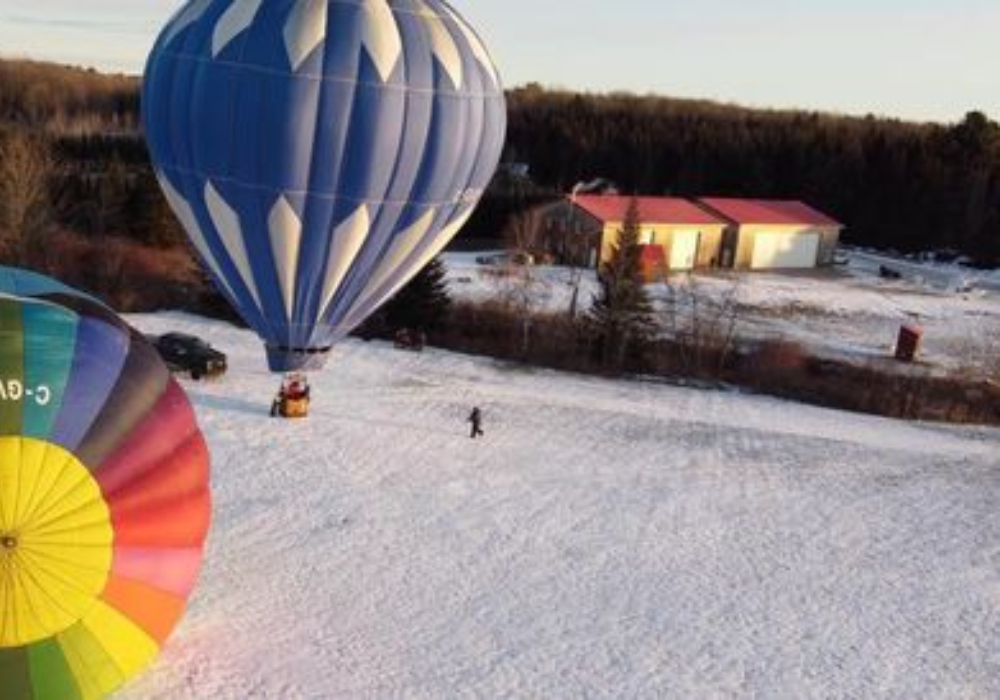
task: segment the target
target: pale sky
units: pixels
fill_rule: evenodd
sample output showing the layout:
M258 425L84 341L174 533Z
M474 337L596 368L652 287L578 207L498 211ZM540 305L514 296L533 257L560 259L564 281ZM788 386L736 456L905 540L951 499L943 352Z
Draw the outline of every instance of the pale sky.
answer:
M973 108L1000 119L1000 0L700 0L684 3L666 0L452 0L452 4L478 30L492 51L508 87L535 81L547 86L589 91L619 90L711 99L764 107L794 107L857 114L871 113L923 120L956 121ZM177 0L0 0L0 55L51 60L139 74L159 28L182 3Z

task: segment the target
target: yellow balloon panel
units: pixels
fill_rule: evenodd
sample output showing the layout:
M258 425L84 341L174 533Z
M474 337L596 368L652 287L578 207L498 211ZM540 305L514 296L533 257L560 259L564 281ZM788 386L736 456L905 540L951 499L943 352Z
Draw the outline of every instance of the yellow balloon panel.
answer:
M108 507L98 484L84 465L61 447L35 439L20 437L0 437L0 647L17 647L52 636L74 625L93 609L107 581L112 561L113 530Z
M82 621L60 634L57 638L83 698L104 698L107 692L145 668L155 657L158 651L157 643L147 634L124 616L102 602L98 602Z

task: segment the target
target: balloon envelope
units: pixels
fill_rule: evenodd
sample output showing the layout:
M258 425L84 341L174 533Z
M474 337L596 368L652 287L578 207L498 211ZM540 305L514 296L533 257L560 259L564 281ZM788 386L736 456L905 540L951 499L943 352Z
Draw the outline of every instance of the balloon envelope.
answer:
M148 60L143 91L143 113L150 152L162 189L220 290L265 341L272 369L279 371L321 365L326 350L394 294L444 247L469 217L498 164L507 119L499 76L481 40L453 8L438 0L192 0L165 27Z
M0 698L103 698L150 663L181 616L199 570L210 514L207 450L186 397L149 344L107 309L86 296L38 275L0 267Z

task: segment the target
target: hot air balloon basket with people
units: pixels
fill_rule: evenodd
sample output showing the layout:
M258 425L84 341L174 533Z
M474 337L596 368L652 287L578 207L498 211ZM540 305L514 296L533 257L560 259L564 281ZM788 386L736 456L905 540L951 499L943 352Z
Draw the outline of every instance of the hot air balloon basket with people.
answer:
M272 403L270 415L274 417L295 418L303 418L308 416L311 392L307 377L304 373L291 373L285 377L279 390Z

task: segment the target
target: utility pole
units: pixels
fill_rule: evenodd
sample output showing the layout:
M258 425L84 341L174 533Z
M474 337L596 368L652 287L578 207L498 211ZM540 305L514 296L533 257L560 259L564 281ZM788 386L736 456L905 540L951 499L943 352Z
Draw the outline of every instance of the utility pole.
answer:
M578 302L579 290L583 270L577 266L576 254L577 250L574 242L572 254L570 258L571 271L570 274L570 283L572 287L572 291L569 309L569 318L572 320L576 318ZM576 233L574 230L576 202L576 198L580 189L584 186L584 182L579 182L574 185L571 191L569 199L570 205L569 213L567 221L568 235L574 237Z

